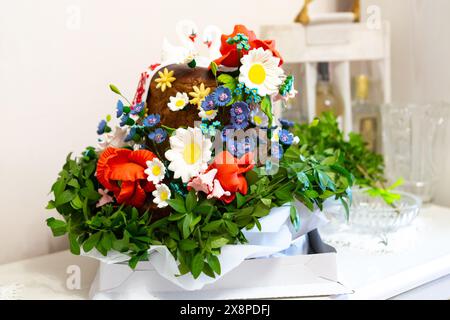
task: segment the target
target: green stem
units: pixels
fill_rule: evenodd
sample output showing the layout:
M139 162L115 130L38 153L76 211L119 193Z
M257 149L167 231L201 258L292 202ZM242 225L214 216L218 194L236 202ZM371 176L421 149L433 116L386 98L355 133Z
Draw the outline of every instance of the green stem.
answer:
M126 100L126 101L130 106L131 108L132 103L122 94L119 95Z

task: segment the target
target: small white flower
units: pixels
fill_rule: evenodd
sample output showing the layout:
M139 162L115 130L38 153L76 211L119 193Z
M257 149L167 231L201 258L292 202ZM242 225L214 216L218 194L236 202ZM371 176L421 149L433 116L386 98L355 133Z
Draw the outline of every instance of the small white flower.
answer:
M216 109L214 109L206 111L201 108L199 113L198 114L200 118L210 120L214 120L218 113L218 110Z
M281 129L277 127L274 131L273 129L272 138L271 136L271 141L275 142L279 142L279 133Z
M189 102L189 98L187 94L185 93L177 92L176 96L174 98L173 96L169 98L170 102L167 105L171 111L179 111L185 108L186 106Z
M145 174L147 174L147 180L153 183L153 184L157 184L163 179L166 172L166 170L163 164L159 159L155 158L153 160L149 161L146 162L148 168L144 170Z
M134 142L126 142L124 141L126 137L128 134L128 130L126 127L122 128L118 126L116 126L113 133L107 133L103 134L101 138L99 139L97 151L102 151L109 147L120 148L122 148L126 146L132 146Z
M158 205L156 206L159 208L163 208L167 206L168 206L167 200L169 200L171 196L171 192L168 186L164 184L160 184L156 186L156 190L152 192L153 198L154 196L153 202Z
M257 109L253 109L250 113L250 121L255 125L258 127L267 127L268 125L268 116L259 108L255 108Z
M298 136L294 136L293 140L293 144L296 145L298 145L300 142L300 138Z

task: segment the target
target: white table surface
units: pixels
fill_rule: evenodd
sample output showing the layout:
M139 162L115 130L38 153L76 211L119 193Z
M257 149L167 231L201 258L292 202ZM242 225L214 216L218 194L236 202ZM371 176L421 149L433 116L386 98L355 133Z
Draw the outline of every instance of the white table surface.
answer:
M433 206L423 208L415 223L420 225L419 232L413 246L399 252L385 253L371 253L358 249L346 247L338 248L338 266L341 282L354 290L354 294L329 298L339 299L450 299L450 209ZM98 265L98 261L85 257L73 256L67 251L53 254L0 266L0 298L35 299L87 299L90 285L95 276ZM80 289L69 290L65 284L71 274L71 266L79 266L81 280Z

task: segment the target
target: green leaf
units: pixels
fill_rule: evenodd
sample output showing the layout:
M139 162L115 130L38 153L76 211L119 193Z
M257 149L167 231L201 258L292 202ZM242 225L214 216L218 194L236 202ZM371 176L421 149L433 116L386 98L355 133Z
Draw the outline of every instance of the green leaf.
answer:
M210 264L204 263L203 269L203 273L212 278L215 278L215 275L213 270L212 269L209 265Z
M270 199L262 198L261 201L265 206L270 207L272 203L272 200Z
M183 219L186 215L186 213L179 213L175 214L171 214L168 218L169 221L177 221Z
M392 185L387 189L390 190L390 191L395 189L399 187L404 184L404 180L405 179L401 178L399 179Z
M92 250L98 243L101 237L102 233L101 232L97 232L93 234L83 243L83 250L86 252L88 252Z
M111 250L114 238L112 233L110 232L104 232L101 238L101 244L103 248L107 251Z
M69 238L70 250L72 254L76 255L80 255L80 247L77 240L77 236L73 233L69 233Z
M191 214L187 214L184 218L182 225L182 233L183 239L184 239L188 238L191 232L190 225L192 221L192 216Z
M125 229L122 239L113 239L112 248L117 251L122 252L128 250L128 249L130 234Z
M204 258L202 254L198 253L197 253L192 260L191 267L191 271L194 278L195 279L197 279L201 273L203 269L204 265Z
M267 116L269 120L269 127L271 127L273 119L272 106L272 105L270 97L268 95L264 97L261 103L261 109Z
M319 197L319 193L314 190L307 190L306 189L305 194L308 198L316 199L315 198Z
M54 237L55 236L56 237L61 236L66 234L68 230L67 229L67 225L65 221L58 220L52 217L46 220L47 224L47 226L51 228Z
M292 205L290 209L290 219L294 227L295 231L299 231L300 229L300 219L298 214L297 211L296 207Z
M230 221L226 220L224 220L225 224L225 226L232 236L237 236L239 232L239 230L238 226L234 223Z
M66 184L68 185L78 189L80 188L80 186L77 179L73 178Z
M228 239L221 237L219 238L218 238L211 240L211 248L220 248L227 244L229 241Z
M175 199L166 200L170 207L172 207L176 212L181 213L187 213L187 212L184 199L179 195L177 194Z
M208 256L207 261L208 264L215 273L219 275L221 274L221 266L218 258L216 255L212 255L212 254Z
M55 202L55 206L58 207L64 204L69 202L74 199L75 195L74 191L68 190L63 191L60 195L56 197Z
M79 210L77 209L82 209L83 207L83 203L78 195L76 195L74 199L71 201L71 205L73 208Z
M119 95L122 95L118 88L114 85L112 84L109 85L109 86L112 92L113 92Z
M346 218L348 222L350 215L350 211L348 203L344 200L346 199L341 198L340 200L343 206L344 206Z
M210 68L212 73L216 78L217 74L218 68L217 64L213 61L212 63L211 61Z
M223 220L215 220L217 221L213 221L205 225L202 229L202 231L208 232L213 231L217 231L222 225L223 224Z
M219 83L226 84L232 83L236 82L236 79L228 74L224 73L222 73L217 79Z
M63 178L59 178L53 185L52 188L53 194L54 192L55 197L59 197L64 190L65 190L66 186L65 180Z
M198 247L198 245L195 241L188 239L184 239L180 241L179 244L178 243L180 249L186 251L190 251Z
M317 127L320 121L318 120L320 119L315 119L311 122L310 127L311 128Z
M197 204L197 198L195 190L192 189L188 194L186 198L186 208L187 212L193 212L193 211Z
M55 203L52 199L51 201L49 201L46 207L46 209L50 210L55 208Z
M236 198L237 204L237 208L241 208L246 202L246 197L241 194L242 193L236 192Z

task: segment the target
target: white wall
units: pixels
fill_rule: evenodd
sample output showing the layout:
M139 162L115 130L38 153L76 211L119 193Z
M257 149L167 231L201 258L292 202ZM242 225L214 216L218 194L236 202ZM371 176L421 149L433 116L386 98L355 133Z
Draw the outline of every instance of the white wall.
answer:
M392 37L392 89L394 102L407 102L424 103L444 101L450 102L450 40L449 36L450 30L450 0L363 0L363 8L373 5L380 6L382 18L391 21ZM447 157L437 190L435 202L442 205L450 206L450 194L449 190L450 182L450 151L448 145L441 147L446 149Z
M208 0L185 1L181 0L161 1L139 0L0 0L0 98L2 147L0 153L0 263L43 254L63 247L66 241L53 239L44 221L51 214L44 209L48 198L47 194L69 151L80 152L85 146L96 143L96 126L100 118L113 111L116 98L108 89L108 84L113 83L129 95L133 95L141 70L158 60L163 36L168 35L175 42L174 23L184 18L194 19L200 27L215 23L225 32L231 32L233 24L242 23L255 30L263 23L286 23L292 21L301 8L302 1L296 0ZM81 13L80 28L73 30L73 21L71 17L78 7Z

